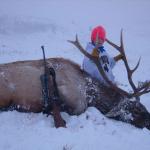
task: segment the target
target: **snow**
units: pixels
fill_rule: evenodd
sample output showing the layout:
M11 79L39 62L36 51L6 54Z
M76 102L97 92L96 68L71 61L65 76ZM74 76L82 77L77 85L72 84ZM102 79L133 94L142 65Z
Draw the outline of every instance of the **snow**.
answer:
M65 113L61 115L63 116L67 122L67 128L60 128L56 129L53 124L53 120L51 116L47 117L41 113L37 115L32 113L30 114L26 114L15 112L9 112L1 113L0 121L3 122L0 124L1 134L1 139L0 137L1 142L0 146L2 150L7 149L15 150L22 149L33 149L37 150L46 149L68 149L66 150L75 149L80 150L85 149L89 150L104 149L123 149L127 150L128 149L132 150L136 149L140 149L149 150L149 140L150 132L146 129L141 130L127 124L107 119L95 108L92 107L87 109L87 111L79 116L69 116Z
M135 82L142 81L150 78L150 64L149 66L150 47L149 40L150 42L150 19L149 15L150 11L150 0L64 0L10 0L1 0L0 7L0 63L12 62L18 60L41 59L42 57L41 45L45 45L46 55L48 57L61 57L68 58L79 64L82 62L83 56L74 46L67 42L67 40L74 40L77 33L81 42L84 47L90 39L90 32L93 27L100 24L104 25L107 31L107 37L119 45L119 38L120 30L123 28L124 43L129 62L131 66L135 65L139 57L142 56L142 60L139 68L135 74L134 77ZM114 150L142 150L150 150L150 132L146 129L138 129L128 124L112 120L106 118L95 108L91 107L86 110L86 112L78 116L70 116L66 113L62 113L63 118L67 121L67 128L63 128L55 129L52 116L47 117L41 113L37 114L29 113L20 113L15 111L11 112L0 112L0 150L42 150L40 149L49 150L95 150L100 149L105 150L109 149ZM123 65L120 61L115 67L114 72L117 82L122 83L121 87L127 90L131 89L127 83L127 79ZM150 112L150 103L149 98L150 94L147 94L141 97L141 101L147 108ZM106 44L105 45L111 55L119 54L113 48Z

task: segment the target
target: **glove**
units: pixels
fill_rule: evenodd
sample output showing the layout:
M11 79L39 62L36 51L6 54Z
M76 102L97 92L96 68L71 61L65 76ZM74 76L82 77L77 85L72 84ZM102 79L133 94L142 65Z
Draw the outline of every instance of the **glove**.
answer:
M115 55L114 59L116 62L124 58L123 57L123 56L124 55L120 54L116 56Z
M94 48L91 55L94 57L98 57L97 58L99 57L99 52L97 48Z

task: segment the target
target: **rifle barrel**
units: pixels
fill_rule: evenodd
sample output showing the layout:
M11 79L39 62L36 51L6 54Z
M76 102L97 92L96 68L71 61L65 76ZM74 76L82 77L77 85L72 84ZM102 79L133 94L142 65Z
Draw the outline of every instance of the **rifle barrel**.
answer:
M46 69L47 67L45 54L44 46L43 45L41 46L43 53L43 59L44 57L43 61L44 61L45 73L46 75Z

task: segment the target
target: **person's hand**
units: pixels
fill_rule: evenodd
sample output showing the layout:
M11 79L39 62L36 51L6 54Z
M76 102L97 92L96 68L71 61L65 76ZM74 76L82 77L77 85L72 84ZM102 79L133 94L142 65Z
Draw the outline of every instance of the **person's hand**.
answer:
M91 55L94 57L98 57L97 58L99 57L99 53L98 48L95 47L93 50Z
M116 56L115 55L114 59L116 62L124 58L123 57L123 56L124 55L120 54Z

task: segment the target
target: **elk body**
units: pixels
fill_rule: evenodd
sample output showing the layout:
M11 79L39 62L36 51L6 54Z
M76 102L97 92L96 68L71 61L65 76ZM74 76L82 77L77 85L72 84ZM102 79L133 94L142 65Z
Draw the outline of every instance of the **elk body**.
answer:
M42 89L40 79L40 75L42 75L44 71L43 61L41 60L36 60L34 61L24 61L11 63L0 65L0 108L6 108L10 106L10 105L14 106L15 105L18 110L25 111L39 112L42 111ZM56 80L60 95L63 102L72 109L74 114L79 114L83 112L87 107L87 105L84 88L86 83L84 78L85 74L81 71L77 65L68 60L57 58L47 59L48 65L49 65L55 69L56 73Z
M108 117L130 123L142 128L145 127L150 128L150 114L142 104L131 100L110 88L110 89L101 84L95 79L91 78L88 74L81 70L79 66L71 61L60 58L51 58L47 59L48 65L54 68L56 72L56 80L62 102L61 109L71 114L80 114L85 111L88 106L93 106L97 107L100 111ZM42 60L35 60L31 61L23 61L5 64L0 64L0 109L3 110L15 109L20 111L29 112L41 112L43 106L42 93L42 89L40 81L40 76L43 72L44 69Z

